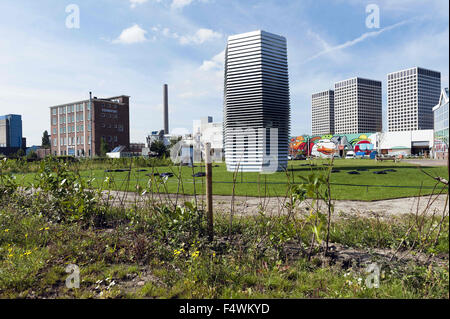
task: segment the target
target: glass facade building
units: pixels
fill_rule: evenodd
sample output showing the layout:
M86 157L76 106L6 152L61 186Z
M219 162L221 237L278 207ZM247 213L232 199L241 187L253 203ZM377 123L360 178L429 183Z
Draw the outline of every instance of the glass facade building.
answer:
M21 115L8 114L10 115L6 115L0 116L0 147L9 148L22 148L22 120Z
M433 108L434 118L434 157L438 159L443 159L448 157L449 130L449 94L448 87L442 90L439 102L440 103Z

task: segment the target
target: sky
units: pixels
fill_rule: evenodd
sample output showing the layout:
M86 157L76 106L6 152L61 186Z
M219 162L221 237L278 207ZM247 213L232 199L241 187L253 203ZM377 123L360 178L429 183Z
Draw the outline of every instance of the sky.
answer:
M386 117L386 78L388 73L416 66L427 68L441 72L441 87L449 87L449 2L445 0L198 0L2 0L0 4L2 15L0 22L0 114L22 114L23 132L28 145L40 145L43 131L50 130L49 106L88 99L90 90L98 98L125 95L130 95L130 128L131 142L145 142L146 134L163 128L163 84L169 84L170 133L186 133L192 130L193 120L212 115L215 121L223 121L223 76L224 52L228 36L260 29L287 37L291 102L291 135L309 134L311 130L311 93L333 88L335 82L356 76L383 81L383 110ZM367 25L366 20L374 11L365 12L369 4L374 4L379 10L379 26Z

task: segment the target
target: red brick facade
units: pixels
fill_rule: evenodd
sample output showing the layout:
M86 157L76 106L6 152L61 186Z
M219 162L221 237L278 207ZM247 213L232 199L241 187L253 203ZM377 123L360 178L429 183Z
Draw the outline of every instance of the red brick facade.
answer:
M88 100L50 107L51 135L51 151L52 155L69 155L90 157L91 153L91 144L94 151L93 156L100 156L100 150L101 140L103 137L108 145L109 151L117 146L122 145L128 148L130 143L129 122L129 96L120 96L104 99L93 98L91 102Z

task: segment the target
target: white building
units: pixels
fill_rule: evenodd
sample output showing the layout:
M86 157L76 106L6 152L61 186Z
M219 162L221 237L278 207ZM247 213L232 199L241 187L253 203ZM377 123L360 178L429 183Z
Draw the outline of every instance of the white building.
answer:
M370 132L378 132L382 131L382 83L379 81L356 77L335 83L334 97L335 123L335 134L346 134Z
M205 160L205 154L204 154L206 143L211 143L212 157L212 162L223 162L223 127L221 122L213 122L213 117L206 117L199 120L193 120L193 134L186 134L176 146L173 147L171 151L171 156L175 163L180 163L187 165L192 165L196 163L200 163Z
M312 135L333 134L335 130L334 115L334 90L327 90L325 91L312 94Z
M260 30L229 37L225 56L224 122L224 138L225 158L228 171L234 171L239 167L239 171L270 172L283 169L287 164L290 123L290 98L286 38Z
M377 133L376 142L376 147L382 154L395 155L401 155L405 156L414 155L430 156L434 145L434 135L433 130L414 130L412 131L407 131L389 132Z
M207 143L211 143L211 149L218 152L223 153L223 124L220 122L213 122L213 117L206 117L201 119L193 121L193 136L196 143L203 145L202 147Z
M438 72L417 67L399 71L388 74L387 78L388 84L387 90L388 106L388 131L397 131L426 130L433 129L433 115L432 108L438 103L441 89L441 74Z

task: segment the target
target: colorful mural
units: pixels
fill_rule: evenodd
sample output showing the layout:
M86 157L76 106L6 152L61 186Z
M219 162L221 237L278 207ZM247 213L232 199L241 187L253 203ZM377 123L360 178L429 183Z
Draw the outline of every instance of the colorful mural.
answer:
M290 139L289 153L293 156L300 154L308 156L325 157L330 157L336 154L343 156L344 152L353 151L359 156L368 156L375 151L376 133L367 133L363 134L340 134L332 135L310 136L298 136Z

